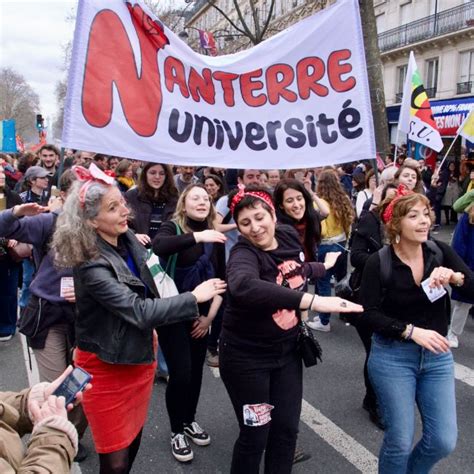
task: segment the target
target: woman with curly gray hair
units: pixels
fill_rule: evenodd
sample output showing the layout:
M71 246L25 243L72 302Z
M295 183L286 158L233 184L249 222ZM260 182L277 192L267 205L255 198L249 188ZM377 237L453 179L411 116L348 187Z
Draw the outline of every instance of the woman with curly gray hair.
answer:
M129 210L114 180L92 164L89 170L78 167L74 169L79 179L65 203L63 213L59 216L52 246L56 254L56 263L73 267L78 313L76 321L76 344L75 363L93 375L94 387L84 395L84 409L91 428L96 450L99 454L101 474L129 472L138 450L151 394L156 364L155 359L157 339L154 327L195 319L199 316L198 305L225 291L225 283L218 279L210 279L188 292L169 298L161 299L146 263L147 252L128 228Z

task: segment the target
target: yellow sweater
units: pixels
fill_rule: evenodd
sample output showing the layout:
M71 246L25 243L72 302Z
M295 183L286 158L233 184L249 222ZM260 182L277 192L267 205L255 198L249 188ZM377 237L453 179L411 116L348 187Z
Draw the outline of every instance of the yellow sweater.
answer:
M336 218L333 212L329 203L323 199L320 199L323 201L330 207L330 212L328 216L321 222L322 232L321 236L323 240L332 238L342 234L346 235L345 234L344 229L342 225Z

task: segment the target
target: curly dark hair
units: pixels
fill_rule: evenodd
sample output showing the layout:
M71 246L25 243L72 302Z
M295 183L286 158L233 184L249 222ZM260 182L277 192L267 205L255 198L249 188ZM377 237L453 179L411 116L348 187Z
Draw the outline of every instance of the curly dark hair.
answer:
M291 225L294 227L297 221L288 215L283 209L284 194L289 188L302 193L305 203L305 212L302 220L306 220L306 231L305 240L309 245L308 247L319 245L321 238L321 220L314 207L313 200L305 186L299 180L288 178L283 178L276 186L273 193L273 200L278 221L282 223Z

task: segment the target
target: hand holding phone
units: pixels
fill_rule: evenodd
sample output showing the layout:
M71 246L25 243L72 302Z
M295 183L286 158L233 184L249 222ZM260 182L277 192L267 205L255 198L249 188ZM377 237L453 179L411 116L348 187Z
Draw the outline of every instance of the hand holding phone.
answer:
M72 404L76 398L78 393L80 393L85 390L92 378L91 375L84 370L79 367L75 367L73 371L66 376L66 377L54 391L53 394L58 397L63 396L66 401L66 407L70 404Z

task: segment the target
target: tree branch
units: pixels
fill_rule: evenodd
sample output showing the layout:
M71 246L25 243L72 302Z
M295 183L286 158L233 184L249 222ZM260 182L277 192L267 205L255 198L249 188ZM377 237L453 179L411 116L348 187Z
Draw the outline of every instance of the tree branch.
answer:
M269 11L262 30L261 37L258 39L260 40L259 42L263 41L263 39L268 29L269 25L271 21L272 16L275 5L275 0L272 0L271 2Z
M231 25L231 26L244 36L247 36L247 32L238 27L226 13L211 0L207 0L207 3L219 12Z
M238 0L233 0L234 5L236 9L240 22L246 33L245 36L249 38L252 42L254 44L258 44L256 43L256 39L255 37L250 30L247 25L245 19L242 14L240 7L238 4Z

